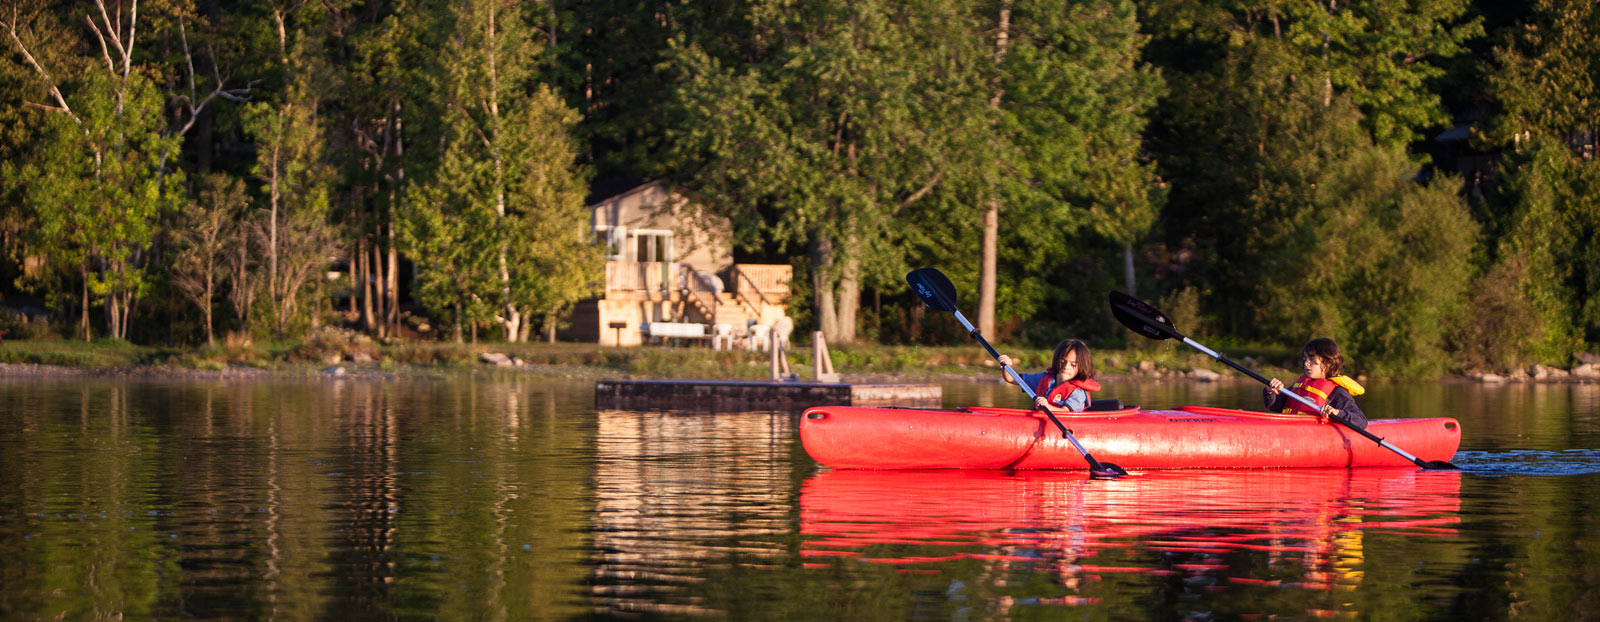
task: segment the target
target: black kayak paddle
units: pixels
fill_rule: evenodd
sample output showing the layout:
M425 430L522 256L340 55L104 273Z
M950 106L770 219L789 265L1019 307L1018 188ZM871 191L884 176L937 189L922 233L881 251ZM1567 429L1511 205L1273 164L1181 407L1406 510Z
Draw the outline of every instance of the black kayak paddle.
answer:
M951 312L973 338L979 342L997 362L1000 355L992 346L956 307L957 293L953 284L942 272L933 268L923 268L907 273L906 278L913 291L928 307L938 311ZM1050 410L1044 409L1045 414L1060 430L1062 434L1083 456L1089 465L1091 479L1117 478L1129 473L1121 467L1111 463L1102 463L1092 456ZM1001 367L1010 375L1029 397L1030 402L1038 397L1033 389L1024 382L1020 374L1007 364Z
M1111 291L1109 296L1111 309L1118 321L1135 332L1155 340L1176 339L1239 371L1264 384L1271 384L1268 380L1257 373L1196 342L1178 331L1164 314L1149 304L1121 292ZM1405 458L1420 468L1430 470L1460 470L1457 466L1445 461L1425 461L1389 443L1364 429L1352 425L1336 415L1329 418ZM1313 401L1283 389L1280 393L1313 409L1318 409Z

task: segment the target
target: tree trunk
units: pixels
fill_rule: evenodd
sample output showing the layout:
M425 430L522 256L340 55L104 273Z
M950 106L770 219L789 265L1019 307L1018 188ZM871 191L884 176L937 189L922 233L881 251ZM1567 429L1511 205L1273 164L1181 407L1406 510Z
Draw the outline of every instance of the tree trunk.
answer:
M108 329L109 335L112 339L116 339L120 338L119 322L120 310L118 303L118 296L113 293L105 296L105 302L107 313Z
M384 250L379 242L375 240L373 246L371 259L374 276L373 282L374 294L373 301L376 335L380 338L386 338L388 329L386 304L388 297L386 291L388 284L384 261ZM382 225L378 225L379 235L382 235Z
M813 305L818 321L818 329L824 333L825 339L833 341L837 332L838 321L834 304L833 266L834 260L832 242L830 236L813 236L809 251L812 268L813 290Z
M386 315L388 327L386 333L391 336L398 334L399 323L398 312L398 264L397 241L392 218L387 229L388 236L386 277L388 297L386 301Z
M458 299L454 304L453 338L453 342L459 344L463 343L462 318L463 309Z
M361 320L364 331L369 333L374 332L375 326L372 301L373 278L371 272L371 267L367 264L369 256L367 252L368 245L366 236L362 234L358 239L358 249L357 254L358 262L361 267L361 280L359 285L362 299L361 308Z
M1125 243L1123 252L1124 260L1125 292L1132 297L1137 295L1135 289L1136 285L1133 254L1131 248L1131 243Z
M360 256L359 248L355 248L352 252L348 259L349 274L350 282L349 287L348 312L355 315L358 311L358 300L360 293L357 288L360 281L358 275L360 271L358 260Z
M838 258L832 238L827 236L817 236L809 246L813 269L813 294L814 304L819 320L819 327L828 343L840 344L853 343L856 336L856 321L860 304L859 257Z
M860 276L860 258L852 254L843 261L841 276L835 296L836 304L838 305L836 335L826 337L830 343L841 344L854 343L857 333L857 319L859 314L861 293Z
M208 347L215 347L213 319L213 312L211 302L214 298L214 277L215 265L209 262L206 267L205 284L205 303L202 310L203 320L207 338Z
M997 253L999 201L997 196L991 195L989 206L984 212L982 239L978 317L978 331L993 338L995 334L994 324L997 289Z
M284 112L279 112L277 132L271 152L269 163L269 185L268 268L268 290L277 316L275 319L276 331L279 337L283 336L285 321L281 304L283 294L279 290L279 280L278 257L279 253L278 232L278 220L281 191L279 185L279 165L280 145L283 139Z
M87 263L81 264L82 286L82 300L80 324L83 340L87 342L91 341L91 331L89 321L90 300L89 295L89 271Z
M978 312L978 329L980 333L993 337L995 333L995 312L997 292L998 218L1000 201L997 190L991 188L988 206L984 214L982 238ZM996 47L994 58L995 76L989 107L991 111L991 128L993 128L1004 92L1000 78L1003 74L1002 68L1009 41L1010 16L1012 0L1002 0L997 18ZM1002 163L996 162L996 169Z

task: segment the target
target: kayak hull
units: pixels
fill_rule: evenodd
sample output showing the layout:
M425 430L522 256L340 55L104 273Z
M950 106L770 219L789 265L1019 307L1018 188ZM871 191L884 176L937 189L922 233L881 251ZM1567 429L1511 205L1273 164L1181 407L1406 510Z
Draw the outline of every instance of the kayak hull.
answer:
M1411 462L1344 426L1305 415L1268 413L1187 405L1174 410L1143 410L1136 408L1105 412L1075 413L1057 417L1097 460L1130 469L1230 468L1343 468L1413 466ZM1086 460L1043 414L1017 409L974 407L955 410L843 407L814 407L803 413L799 432L805 449L818 463L837 469L1087 469ZM1452 418L1372 420L1366 430L1425 461L1449 461L1460 445L1460 425Z

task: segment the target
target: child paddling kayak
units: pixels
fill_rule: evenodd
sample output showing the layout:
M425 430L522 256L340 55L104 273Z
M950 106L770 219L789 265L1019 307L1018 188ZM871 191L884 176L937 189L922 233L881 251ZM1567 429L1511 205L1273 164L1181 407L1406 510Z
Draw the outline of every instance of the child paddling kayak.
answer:
M1058 410L1063 409L1078 413L1088 408L1092 402L1091 393L1100 390L1100 385L1094 378L1094 368L1087 343L1077 339L1067 339L1057 345L1052 356L1050 368L1043 373L1033 374L1021 374L1023 381L1033 388L1036 395L1035 407L1042 410L1048 407ZM996 360L1003 366L1013 366L1012 358L1001 354ZM1012 384L1016 382L1009 374L1002 374L1005 381Z
M1317 415L1323 422L1328 417L1337 417L1354 427L1364 429L1368 420L1353 398L1364 393L1364 388L1352 378L1342 375L1343 357L1336 343L1329 338L1316 338L1306 343L1302 350L1302 362L1306 372L1287 390L1316 402L1320 409L1314 410L1297 401L1292 401L1280 393L1285 385L1275 377L1264 390L1264 400L1268 410Z

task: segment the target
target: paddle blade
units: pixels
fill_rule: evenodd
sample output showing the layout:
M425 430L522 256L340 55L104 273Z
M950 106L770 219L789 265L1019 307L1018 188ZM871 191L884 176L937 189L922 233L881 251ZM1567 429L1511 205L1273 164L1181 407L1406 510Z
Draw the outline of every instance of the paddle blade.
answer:
M953 283L941 272L934 268L920 268L907 274L906 279L912 290L928 307L938 311L953 312L957 310L956 303L957 295Z
M1151 305L1118 291L1110 291L1109 296L1111 310L1118 321L1130 329L1149 338L1158 340L1171 339L1182 339L1183 335L1176 329L1165 315Z
M1128 475L1128 471L1119 466L1111 463L1099 462L1100 469L1091 468L1090 473L1091 479L1114 479L1119 477Z
M1459 467L1449 462L1441 461L1419 461L1417 465L1426 470L1460 470Z

